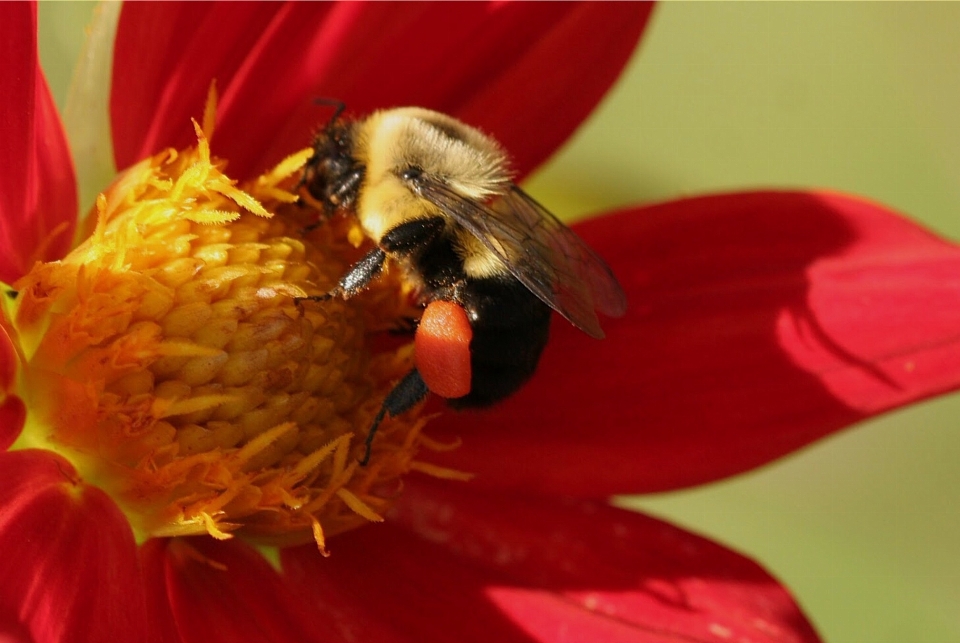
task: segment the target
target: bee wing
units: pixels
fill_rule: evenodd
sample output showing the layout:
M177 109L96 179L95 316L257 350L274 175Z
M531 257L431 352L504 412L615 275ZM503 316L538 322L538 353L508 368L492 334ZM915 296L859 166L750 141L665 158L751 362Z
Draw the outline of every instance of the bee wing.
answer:
M511 273L535 295L577 327L595 338L604 337L595 310L614 317L621 316L626 310L625 294L606 263L575 234L552 214L518 187L511 184L506 193L487 205L466 199L441 182L425 180L418 183L417 191L475 236L504 263Z

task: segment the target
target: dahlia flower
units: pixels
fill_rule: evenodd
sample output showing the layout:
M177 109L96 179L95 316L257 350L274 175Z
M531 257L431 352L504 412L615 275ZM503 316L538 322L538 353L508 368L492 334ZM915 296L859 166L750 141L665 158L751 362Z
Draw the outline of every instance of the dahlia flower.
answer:
M958 250L883 207L854 197L816 192L765 192L708 196L603 214L575 227L619 275L632 305L626 317L606 323L607 339L598 343L559 321L534 382L489 412L456 414L433 407L385 422L368 467L358 466L363 434L385 393L410 364L410 346L381 341L390 323L410 312L404 283L392 273L358 298L298 308L295 298L329 289L358 250L349 220L309 230L310 212L297 204L296 181L319 116L315 96L337 97L357 113L410 103L443 111L492 133L510 151L520 178L549 156L601 99L639 40L651 7L631 4L126 4L120 12L113 51L109 113L117 175L78 221L74 165L36 57L36 5L0 5L0 30L9 71L1 78L0 279L6 282L0 346L0 632L10 640L58 641L818 641L816 632L785 589L752 560L694 534L606 503L610 495L689 487L749 470L873 414L957 387L959 354L952 333L957 321L956 291Z

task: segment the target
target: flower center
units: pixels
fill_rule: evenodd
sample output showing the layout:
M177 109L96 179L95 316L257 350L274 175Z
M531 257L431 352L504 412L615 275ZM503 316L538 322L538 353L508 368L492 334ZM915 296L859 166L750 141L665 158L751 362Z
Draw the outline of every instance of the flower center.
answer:
M13 317L24 361L21 389L32 414L16 446L54 449L70 459L84 478L106 489L126 512L141 537L208 533L221 539L238 532L277 545L315 538L322 550L326 537L378 519L398 493L400 475L425 466L415 461L423 421L414 413L386 420L379 429L368 466L359 466L365 434L391 385L412 366L411 346L373 349L397 320L416 314L399 279L386 277L355 299L296 303L296 297L327 292L360 252L348 242L350 222L333 220L306 234L317 213L298 205L292 189L308 149L241 189L226 177L198 127L198 147L182 151L168 150L125 171L98 201L92 235L61 261L38 265L18 283Z

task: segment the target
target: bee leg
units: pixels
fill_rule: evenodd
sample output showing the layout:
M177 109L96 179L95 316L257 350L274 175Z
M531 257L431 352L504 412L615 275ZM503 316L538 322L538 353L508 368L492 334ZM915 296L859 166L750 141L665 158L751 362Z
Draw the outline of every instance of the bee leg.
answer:
M361 292L382 270L388 252L396 256L408 255L427 245L441 233L445 225L445 220L441 217L430 217L406 222L391 229L381 237L379 246L374 248L352 266L340 280L336 288L325 294L295 299L296 304L306 300L321 302L338 296L347 299Z
M342 278L334 289L325 294L294 298L294 302L298 307L304 301L324 302L335 297L349 298L361 292L381 271L386 258L385 252L379 248L374 248L352 266Z
M364 257L354 264L340 280L337 286L331 294L338 294L345 299L360 293L381 272L386 258L386 253L381 248L377 247L367 253Z
M365 454L359 462L360 466L366 466L370 458L373 440L379 425L387 414L394 417L410 409L418 403L425 399L429 391L418 370L414 368L402 379L398 382L386 397L368 432L365 442Z
M364 177L364 168L357 167L347 174L339 181L329 187L326 191L326 202L331 215L338 208L345 208L351 206L362 182Z
M380 245L388 251L396 255L409 255L429 245L433 240L437 238L444 229L446 223L444 217L429 217L416 219L402 223L388 230L380 239Z
M298 195L298 204L302 207L308 206L321 211L318 220L304 227L301 231L304 235L321 226L326 221L333 217L339 210L351 208L364 176L364 168L355 168L338 181L326 186L322 196L313 195L307 186L308 179L306 173L302 173L299 181L294 190Z

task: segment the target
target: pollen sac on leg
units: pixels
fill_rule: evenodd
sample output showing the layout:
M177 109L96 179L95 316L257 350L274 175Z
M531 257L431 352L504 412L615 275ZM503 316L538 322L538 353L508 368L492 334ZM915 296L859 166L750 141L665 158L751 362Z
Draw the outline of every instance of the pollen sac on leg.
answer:
M473 333L465 310L454 302L438 300L430 303L426 308L418 326L415 338L415 362L421 375L431 392L448 399L466 396L471 390L471 360L470 345Z

